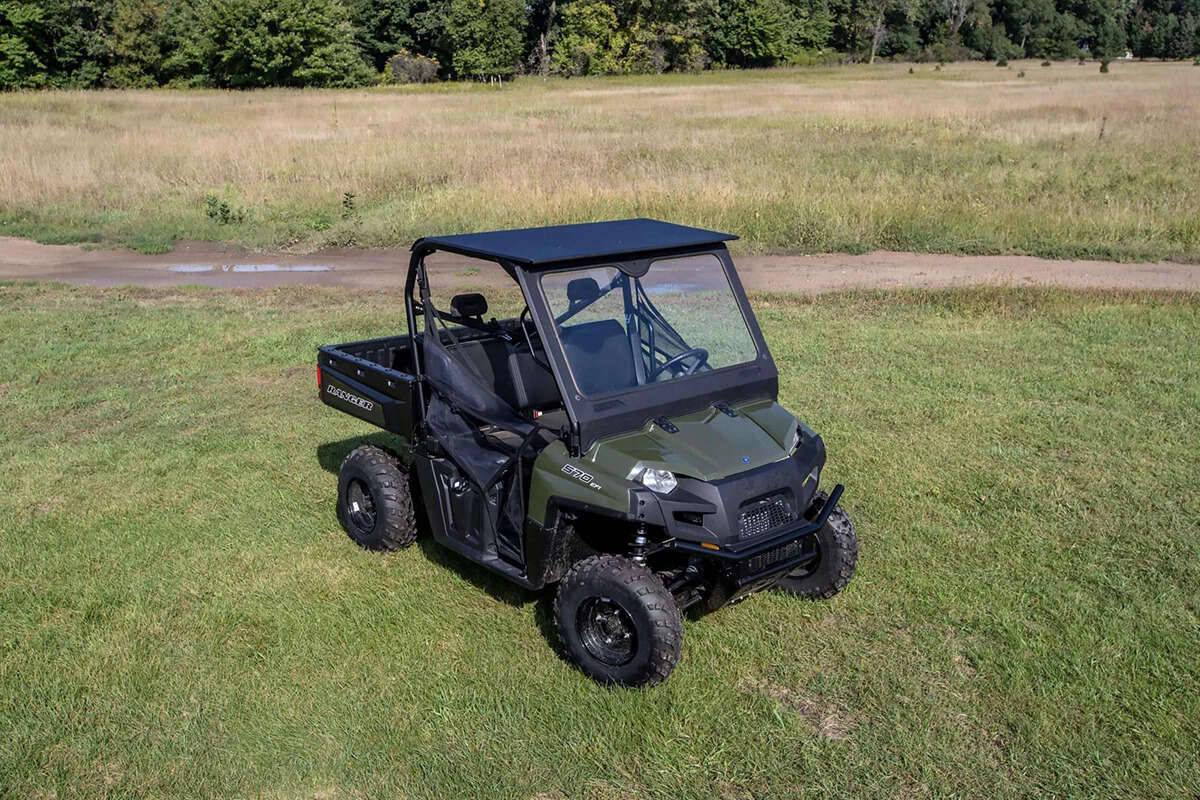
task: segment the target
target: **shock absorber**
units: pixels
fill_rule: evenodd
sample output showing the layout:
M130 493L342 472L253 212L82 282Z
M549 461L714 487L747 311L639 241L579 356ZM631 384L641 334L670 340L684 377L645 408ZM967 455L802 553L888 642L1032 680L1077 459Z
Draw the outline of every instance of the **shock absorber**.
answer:
M638 526L632 545L631 552L631 557L634 562L644 566L646 563L646 551L649 544L649 540L647 536L644 522Z

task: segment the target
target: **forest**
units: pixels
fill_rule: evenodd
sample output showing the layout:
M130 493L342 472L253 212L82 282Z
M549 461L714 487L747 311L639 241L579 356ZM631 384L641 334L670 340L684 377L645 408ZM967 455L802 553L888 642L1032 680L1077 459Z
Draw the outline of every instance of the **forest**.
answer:
M194 87L345 87L444 80L505 80L519 74L572 76L677 72L888 59L922 61L1093 58L1104 64L1115 58L1189 59L1200 55L1200 0L663 0L566 0L166 0L0 0L0 89Z

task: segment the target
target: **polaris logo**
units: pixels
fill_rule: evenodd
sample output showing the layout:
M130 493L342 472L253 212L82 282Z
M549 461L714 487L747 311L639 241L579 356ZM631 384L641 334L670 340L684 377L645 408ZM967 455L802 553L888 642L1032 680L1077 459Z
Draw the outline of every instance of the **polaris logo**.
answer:
M376 403L348 392L331 384L326 384L326 392L365 411L372 411Z
M593 489L599 490L602 486L594 481L594 476L570 464L564 464L561 470L564 473L578 480Z

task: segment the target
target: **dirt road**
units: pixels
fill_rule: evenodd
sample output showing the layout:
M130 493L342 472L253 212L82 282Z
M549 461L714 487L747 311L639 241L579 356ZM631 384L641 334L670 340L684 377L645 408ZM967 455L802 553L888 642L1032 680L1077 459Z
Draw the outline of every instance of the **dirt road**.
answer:
M332 249L305 255L251 253L225 245L197 242L182 242L170 254L144 255L127 251L87 250L71 245L43 245L20 239L0 237L0 280L48 280L96 286L133 285L145 286L204 285L218 287L269 287L304 284L366 288L403 287L408 256L407 249ZM820 293L852 288L943 287L979 284L1052 285L1076 288L1166 289L1200 290L1200 266L1174 263L1121 263L1098 261L1056 261L1024 256L965 256L879 251L861 255L846 254L741 256L736 259L743 282L748 289ZM497 270L474 271L464 262L448 262L435 271L473 286L508 285L508 279Z

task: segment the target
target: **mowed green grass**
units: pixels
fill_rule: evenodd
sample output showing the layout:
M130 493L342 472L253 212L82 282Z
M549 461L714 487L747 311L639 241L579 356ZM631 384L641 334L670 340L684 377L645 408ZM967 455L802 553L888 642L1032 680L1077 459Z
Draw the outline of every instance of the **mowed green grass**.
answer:
M0 234L58 242L94 242L162 253L179 238L229 242L260 249L406 245L422 235L645 216L736 232L741 250L759 252L863 251L877 248L932 252L1025 253L1058 258L1200 261L1200 70L1189 63L1120 63L1101 75L1096 64L1015 62L1007 70L987 63L865 65L573 80L525 78L501 88L465 84L359 90L41 92L0 94Z
M830 456L826 481L841 481L862 542L859 574L844 595L820 604L767 594L686 624L684 657L669 683L648 692L597 687L560 660L547 640L547 604L427 545L385 556L354 548L334 519L335 468L343 454L372 430L318 404L313 364L316 345L394 332L402 325L398 294L306 289L248 292L69 289L44 285L0 286L0 464L0 796L676 798L967 796L1193 796L1200 792L1200 449L1200 296L997 289L755 298L782 374L780 399L824 434Z

